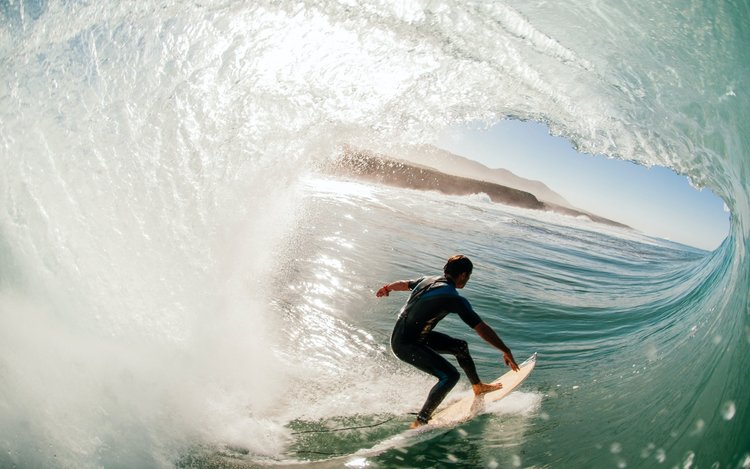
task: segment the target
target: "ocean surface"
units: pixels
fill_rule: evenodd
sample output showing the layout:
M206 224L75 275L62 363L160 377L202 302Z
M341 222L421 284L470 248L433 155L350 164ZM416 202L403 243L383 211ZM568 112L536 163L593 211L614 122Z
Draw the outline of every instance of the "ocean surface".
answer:
M744 1L389 2L385 1L97 1L0 0L0 467L323 467L750 468L750 190L750 6ZM434 142L446 128L502 119L538 120L585 152L670 168L721 196L731 213L730 234L716 251L708 252L575 218L496 205L483 194L459 197L331 179L315 169L349 145L396 155L403 145ZM395 358L388 348L389 333L405 294L376 299L374 293L384 282L438 273L447 257L458 252L473 258L476 270L463 294L522 360L537 351L537 368L519 390L467 424L402 447L362 454L404 430L433 382ZM457 320L448 318L438 328L468 340L482 377L490 380L505 371L500 356ZM463 378L453 396L469 389Z

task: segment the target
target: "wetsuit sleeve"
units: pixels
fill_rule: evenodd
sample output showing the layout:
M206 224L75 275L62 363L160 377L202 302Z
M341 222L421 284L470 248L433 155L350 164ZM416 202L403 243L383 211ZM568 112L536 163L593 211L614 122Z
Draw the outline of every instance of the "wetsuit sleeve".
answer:
M483 321L478 314L473 310L469 302L464 297L459 297L457 312L459 316L469 327L473 329Z
M417 285L423 281L425 277L422 277L417 279L411 280L408 281L408 286L409 290L413 290Z

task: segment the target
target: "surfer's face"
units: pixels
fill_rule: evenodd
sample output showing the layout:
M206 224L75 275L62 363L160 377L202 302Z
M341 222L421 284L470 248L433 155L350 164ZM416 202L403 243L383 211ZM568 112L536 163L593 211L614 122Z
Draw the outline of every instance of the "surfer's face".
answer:
M455 282L456 288L460 289L464 287L470 279L471 273L466 273L466 272L458 275Z

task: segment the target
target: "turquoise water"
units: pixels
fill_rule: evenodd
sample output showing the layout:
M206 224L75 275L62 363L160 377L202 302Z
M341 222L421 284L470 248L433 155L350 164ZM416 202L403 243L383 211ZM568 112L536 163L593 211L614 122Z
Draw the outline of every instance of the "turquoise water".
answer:
M748 250L748 81L750 13L745 2L411 2L151 2L1 1L0 52L0 467L206 467L302 464L386 467L750 467ZM586 152L671 168L722 197L731 211L731 232L712 254L572 219L491 205L482 195L458 198L330 180L315 175L315 166L348 144L396 154L402 144L434 142L448 126L503 119L539 120ZM539 352L537 369L520 391L468 424L424 441L361 459L356 453L400 432L429 389L430 380L394 359L387 347L389 331L402 298L375 299L372 292L385 281L432 273L455 251L473 257L477 270L464 294L521 358ZM470 339L482 377L500 374L499 355L477 341L462 324L446 320L440 327Z

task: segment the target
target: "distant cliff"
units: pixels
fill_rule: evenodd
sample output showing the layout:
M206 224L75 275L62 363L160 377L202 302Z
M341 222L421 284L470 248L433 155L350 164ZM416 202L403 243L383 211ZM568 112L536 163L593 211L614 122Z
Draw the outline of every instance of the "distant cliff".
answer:
M487 194L493 202L529 209L546 210L577 217L584 216L596 222L618 227L631 228L626 225L586 212L569 207L541 201L534 195L528 192L489 182L446 174L435 169L414 164L366 151L346 148L340 157L326 164L324 171L332 175L357 178L381 184L411 189L436 191L450 195L468 195L482 193Z
M411 163L432 168L442 172L464 177L493 183L531 193L542 202L570 209L578 210L560 195L551 189L541 181L523 178L504 168L490 168L476 161L450 152L434 146L424 145L405 145L399 148L398 157Z
M351 176L383 184L412 189L437 191L450 195L468 195L480 193L486 193L493 202L533 209L544 209L544 204L537 199L533 194L497 184L446 174L433 169L414 165L401 161L380 156L369 152L348 150L327 169L334 174L344 176Z

